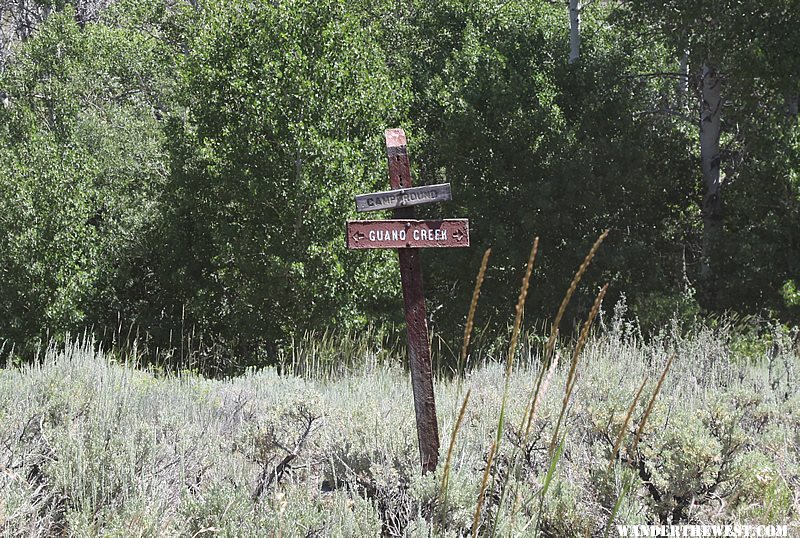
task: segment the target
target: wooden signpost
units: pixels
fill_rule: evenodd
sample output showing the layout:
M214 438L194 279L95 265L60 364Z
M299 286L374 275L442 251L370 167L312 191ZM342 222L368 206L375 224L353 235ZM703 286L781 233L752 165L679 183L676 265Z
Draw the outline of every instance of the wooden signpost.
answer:
M469 224L467 219L414 220L414 205L451 200L450 184L444 184L416 187L412 187L405 132L401 129L389 129L385 131L391 191L355 196L358 212L393 209L393 220L364 220L347 222L346 233L347 246L351 249L391 248L398 249L408 336L408 351L422 470L424 474L436 468L439 454L439 438L432 375L419 248L442 247L469 247Z

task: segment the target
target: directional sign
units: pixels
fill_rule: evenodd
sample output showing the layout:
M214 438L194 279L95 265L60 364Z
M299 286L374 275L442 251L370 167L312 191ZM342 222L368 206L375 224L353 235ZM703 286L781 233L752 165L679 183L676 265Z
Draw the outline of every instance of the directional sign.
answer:
M423 474L433 471L437 467L440 448L423 287L423 279L419 247L469 247L469 224L467 219L414 220L414 205L451 200L450 184L413 187L405 132L401 129L386 129L385 135L391 191L355 196L358 212L393 208L393 220L375 220L347 221L346 242L349 249L393 248L398 251L405 315L407 326L409 367L411 376L421 464Z
M469 247L469 224L467 219L425 220L412 220L394 219L392 220L360 220L347 222L347 248L354 249L403 248Z
M397 208L436 202L452 200L451 188L449 183L422 186L360 195L355 196L357 211L362 212Z

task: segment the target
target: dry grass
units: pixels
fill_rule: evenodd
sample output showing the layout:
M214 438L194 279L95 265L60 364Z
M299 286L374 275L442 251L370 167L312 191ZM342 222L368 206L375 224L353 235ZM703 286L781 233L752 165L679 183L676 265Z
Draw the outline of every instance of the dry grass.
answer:
M502 405L514 422L528 410L530 382L541 370L541 363L517 362L503 402L507 356L472 370L465 379L439 379L436 385L441 430L452 439L444 467L424 477L419 474L411 386L398 354L356 342L330 342L337 349L363 349L364 356L332 371L327 358L336 350L297 350L303 364L319 364L319 375L304 369L302 377L267 369L229 380L208 380L189 375L157 377L93 351L91 344L49 350L40 365L0 370L0 527L4 536L205 536L431 536L473 535L478 507L478 536L530 536L536 531L545 536L603 535L613 509L616 524L646 523L678 512L683 521L718 523L789 523L800 520L798 432L800 428L800 363L788 335L762 356L737 354L734 336L723 328L670 333L647 344L621 320L605 320L606 332L588 334L574 378L570 406L559 435L564 457L546 455L565 396L558 391L540 390L529 440L513 429L506 431L502 446L495 445L497 420ZM607 468L637 410L630 403L645 378L659 380L638 423L637 463ZM569 367L553 358L541 384L568 386ZM507 479L507 502L500 502L500 485ZM720 479L713 498L702 493ZM693 499L675 512L681 498Z
M559 328L567 307L583 276L602 243L609 233L607 229L598 238L590 249L573 278L567 290L551 327L549 338L545 346L543 364L529 397L529 403L526 412L524 413L520 430L524 431L526 440L532 426L534 404L542 387L542 382L547 368L552 360Z
M477 277L470 305L465 328L461 352L457 369L457 373L462 374L467 364L469 346L474 325L475 314L481 289L485 276L488 265L488 261L491 253L491 247L485 251Z
M497 448L497 444L493 443L490 448L486 460L486 464L484 470L473 519L472 530L472 534L473 538L477 538L481 519L481 512L483 508L485 495L491 472L494 456Z
M648 419L650 416L657 397L662 387L673 360L677 354L672 353L669 357L650 399L647 407L637 430L631 450L633 457L638 459L637 454L637 448Z
M529 287L530 280L535 261L540 238L536 237L530 252L517 303L515 307L515 318L506 361L506 377L510 377L513 371L513 365L524 313L524 309Z
M505 381L503 391L503 402L499 413L495 444L499 447L501 443L504 429L505 419L506 404L508 396L509 384L513 370L517 345L524 311L524 307L527 296L529 284L536 256L538 250L539 238L535 237L526 267L526 271L522 281L520 292L515 309L515 319L506 360Z
M608 235L611 230L605 230L598 238L590 249L573 278L561 303L558 311L552 325L549 338L545 350L545 363L547 364L552 356L555 346L559 328L567 307L571 300L583 276L602 243Z
M588 338L590 329L595 318L599 312L600 306L608 288L608 284L605 284L598 294L591 309L588 317L581 331L571 359L570 367L567 377L562 405L550 443L549 452L552 458L555 449L559 434L560 428L574 390L575 384L577 380L577 366L582 351Z
M464 398L459 414L452 432L450 442L448 448L442 478L439 496L439 500L443 518L447 508L447 494L449 482L449 478L453 452L456 442L457 435L462 423L469 400L471 391L468 389Z
M608 470L610 471L612 467L622 443L629 423L642 392L647 382L647 378L645 378L637 391L631 404L626 414L613 447L609 461Z

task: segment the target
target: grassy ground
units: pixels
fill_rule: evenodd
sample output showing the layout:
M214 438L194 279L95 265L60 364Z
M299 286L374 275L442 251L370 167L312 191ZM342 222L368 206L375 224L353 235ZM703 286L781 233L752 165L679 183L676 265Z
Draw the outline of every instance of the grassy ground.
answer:
M464 378L436 380L436 393L442 440L442 461L436 474L420 477L410 383L399 355L327 337L324 347L309 341L284 368L301 375L282 374L272 367L229 380L210 380L191 375L156 376L114 361L81 343L48 353L40 365L0 370L0 527L7 536L380 536L472 536L603 536L613 513L614 523L709 522L782 523L800 533L800 358L788 333L765 340L745 340L724 329L695 331L690 337L667 334L645 345L632 328L616 322L589 340L577 366L576 384L555 447L550 442L563 402L571 349L560 349L560 364L544 377L544 394L527 437L519 426L537 376L535 351L525 344L509 384L504 431L496 445L498 420L505 381L503 364L489 362L472 368ZM469 396L453 448L446 491L441 488L446 451L468 389ZM675 357L643 427L639 442L634 442L668 359ZM645 379L644 387L631 413L631 402Z

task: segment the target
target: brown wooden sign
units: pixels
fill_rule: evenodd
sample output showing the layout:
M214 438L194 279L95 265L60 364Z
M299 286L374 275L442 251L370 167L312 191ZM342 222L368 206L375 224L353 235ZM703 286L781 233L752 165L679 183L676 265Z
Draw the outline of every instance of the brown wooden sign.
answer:
M426 248L469 247L469 224L467 219L427 220L408 220L394 219L392 220L363 220L347 222L347 246L351 249L402 248Z
M426 473L436 468L439 455L439 440L423 287L423 280L419 248L438 247L469 247L469 225L467 219L427 220L414 220L414 205L451 199L450 186L446 184L414 188L411 179L406 137L403 129L387 129L385 133L391 191L356 196L358 211L394 208L392 220L347 221L346 242L349 249L395 248L398 252L408 341L408 355L413 394L422 472Z
M438 184L359 195L355 196L357 211L361 212L390 209L436 202L448 201L452 199L451 189L449 183Z

